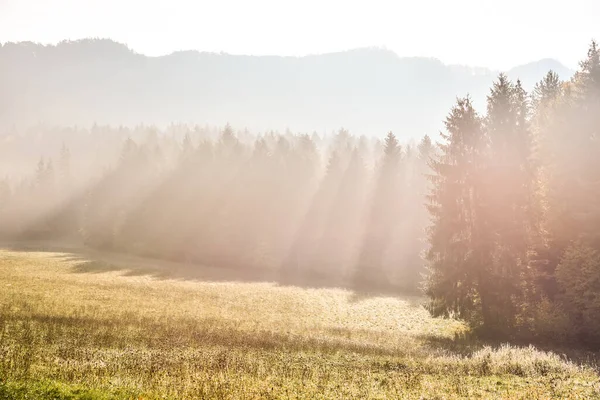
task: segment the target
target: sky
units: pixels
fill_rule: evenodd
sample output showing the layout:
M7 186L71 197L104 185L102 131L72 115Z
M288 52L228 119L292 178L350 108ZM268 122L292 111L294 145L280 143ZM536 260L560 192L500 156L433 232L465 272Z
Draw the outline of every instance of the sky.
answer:
M600 40L600 0L368 0L171 0L165 1L143 0L0 0L0 42L29 41L48 43L92 37L109 38L126 44L135 51L152 56L162 55L181 50L196 50L237 54L302 56L372 46L388 48L401 56L421 56L438 58L445 63L504 69L545 58L554 58L574 69L593 38Z

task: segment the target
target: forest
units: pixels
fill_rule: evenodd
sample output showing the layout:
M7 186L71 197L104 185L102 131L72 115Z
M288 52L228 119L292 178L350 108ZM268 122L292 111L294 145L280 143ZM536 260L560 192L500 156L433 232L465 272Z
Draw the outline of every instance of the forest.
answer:
M483 335L590 344L600 344L600 156L600 51L594 41L573 78L564 82L551 70L528 94L520 83L500 73L490 89L484 114L475 110L471 97L459 97L445 120L441 135L427 135L417 142L401 144L392 131L382 140L351 135L345 128L332 135L237 131L231 126L216 128L178 124L162 130L152 126L31 129L25 132L7 131L1 140L5 153L49 135L63 144L29 167L29 174L7 173L0 183L0 233L5 240L79 238L89 247L199 265L208 265L263 274L284 281L382 291L424 293L428 298L427 308L434 316L459 317Z

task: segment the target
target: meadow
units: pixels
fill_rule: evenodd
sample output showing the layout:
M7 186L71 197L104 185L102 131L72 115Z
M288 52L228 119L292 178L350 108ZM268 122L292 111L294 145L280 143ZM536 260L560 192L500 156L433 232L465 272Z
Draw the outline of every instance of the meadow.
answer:
M472 339L465 325L456 320L432 318L422 306L422 297L363 294L336 288L315 288L280 284L275 281L240 277L235 271L183 265L74 249L28 248L6 246L0 250L0 399L423 399L500 398L505 399L600 398L600 380L594 354L582 352L578 357L567 357L560 352L542 351L532 346L490 345Z

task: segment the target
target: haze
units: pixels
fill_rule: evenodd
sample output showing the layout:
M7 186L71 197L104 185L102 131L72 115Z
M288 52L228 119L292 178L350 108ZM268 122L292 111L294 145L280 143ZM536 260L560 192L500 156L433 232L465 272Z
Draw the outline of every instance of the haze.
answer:
M600 399L600 45L600 0L561 2L511 0L383 2L188 1L0 0L0 399L441 399Z
M375 0L368 3L361 1L293 1L259 0L250 2L241 0L207 1L76 0L1 0L0 5L0 41L33 41L47 43L91 37L110 38L128 45L136 51L152 56L169 54L174 51L194 49L204 51L254 55L302 55L339 51L368 46L383 46L402 56L421 56L438 58L445 63L471 65L503 70L539 59L553 57L574 70L591 37L600 37L597 21L600 16L600 3L594 0L575 0L568 3L561 1L519 1L459 0L395 1Z

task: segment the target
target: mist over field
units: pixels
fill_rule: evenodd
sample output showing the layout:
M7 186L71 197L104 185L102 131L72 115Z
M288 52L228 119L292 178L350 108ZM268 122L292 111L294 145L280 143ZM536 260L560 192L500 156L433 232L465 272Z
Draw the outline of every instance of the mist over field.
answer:
M576 42L600 9L587 0L560 12L561 26L539 16L531 3L502 2L503 7L491 8L494 2L471 4L472 14L459 12L470 1L438 2L435 13L421 4L401 5L402 24L395 25L398 8L379 2L362 10L351 4L305 4L203 3L95 0L85 3L57 0L52 7L38 0L0 2L0 399L501 399L600 398L600 46L592 39L574 71L556 60L571 60ZM442 55L444 60L486 60L495 65L531 58L505 70L452 63L410 54ZM390 49L363 44L392 31L405 32ZM298 23L328 17L337 40L319 24L298 32ZM115 40L90 38L100 31L155 54L151 57ZM199 49L246 49L248 55L180 49L199 43ZM585 10L575 36L571 9ZM280 19L266 21L262 9L279 10ZM225 10L231 17L225 29L218 24ZM556 58L537 57L554 49ZM559 15L544 4L544 15ZM270 48L288 56L267 55Z

